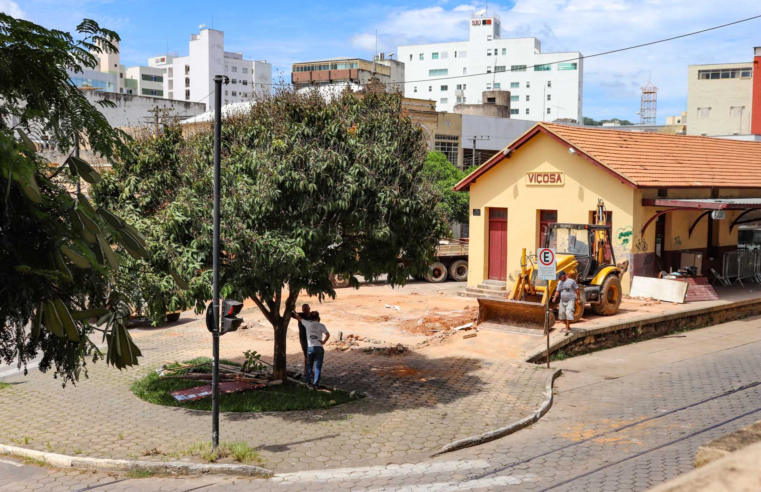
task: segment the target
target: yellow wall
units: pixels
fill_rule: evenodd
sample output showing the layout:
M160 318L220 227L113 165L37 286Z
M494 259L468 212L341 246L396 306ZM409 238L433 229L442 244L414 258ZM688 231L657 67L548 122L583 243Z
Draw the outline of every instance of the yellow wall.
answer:
M468 286L476 286L488 278L488 225L489 207L508 208L508 220L507 281L508 287L513 283L520 269L520 258L521 248L534 252L538 233L537 210L558 210L558 222L587 223L589 219L589 212L596 209L598 197L604 199L607 210L613 212L613 242L617 263L630 258L636 235L627 236L627 232L633 230L635 215L642 206L636 207L635 203L641 203L641 196L635 201L635 196L638 192L580 156L569 154L568 148L549 137L540 133L480 178L470 186L470 245ZM525 184L525 172L540 172L559 171L565 173L565 183L562 187L552 186L529 186ZM474 216L472 209L481 209L481 216ZM629 283L626 275L623 284L627 293Z

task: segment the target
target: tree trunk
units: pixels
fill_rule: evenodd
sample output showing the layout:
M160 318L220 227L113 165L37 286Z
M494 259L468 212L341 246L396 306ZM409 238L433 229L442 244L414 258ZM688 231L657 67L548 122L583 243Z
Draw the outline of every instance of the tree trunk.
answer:
M273 367L273 380L281 380L285 383L287 380L287 363L286 352L287 330L290 319L290 316L279 318L277 324L273 325L274 331L274 344Z

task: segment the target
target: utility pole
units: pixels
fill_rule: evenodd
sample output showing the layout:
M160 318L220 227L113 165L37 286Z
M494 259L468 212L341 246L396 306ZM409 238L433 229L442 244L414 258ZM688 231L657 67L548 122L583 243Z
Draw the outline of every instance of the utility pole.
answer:
M222 116L221 112L222 92L222 83L226 85L229 81L228 77L223 75L214 76L215 87L214 153L213 215L213 320L214 324L212 333L213 345L212 392L212 442L214 450L218 449L219 443L219 354L220 332L219 276L220 234L220 208L221 180L220 176L221 172L220 156L221 150L221 134Z
M490 140L490 136L479 136L475 135L472 137L466 139L472 141L472 166L476 166L476 145L477 141L486 141Z

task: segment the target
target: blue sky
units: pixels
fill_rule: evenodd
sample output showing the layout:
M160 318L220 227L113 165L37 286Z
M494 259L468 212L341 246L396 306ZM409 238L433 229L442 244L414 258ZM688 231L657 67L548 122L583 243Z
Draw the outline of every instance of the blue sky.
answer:
M67 0L0 0L0 10L49 27L71 31L82 18L91 18L120 33L122 60L126 66L147 64L147 58L171 50L187 55L189 37L202 24L225 31L227 51L242 51L245 58L266 59L273 63L273 71L288 80L291 62L331 56L371 57L377 28L380 51L396 51L401 44L467 39L469 13L484 6L482 2L448 1L389 1L366 3L354 1L251 1ZM586 55L668 37L761 14L761 3L756 0L734 0L728 4L711 0L517 0L513 2L489 3L489 8L500 13L503 23L503 37L535 36L541 40L544 51L580 51ZM659 87L658 122L686 109L687 64L751 61L754 46L761 46L761 19L740 25L660 45L587 60L584 77L584 115L598 119L615 117L636 121L639 108L639 88L650 80Z

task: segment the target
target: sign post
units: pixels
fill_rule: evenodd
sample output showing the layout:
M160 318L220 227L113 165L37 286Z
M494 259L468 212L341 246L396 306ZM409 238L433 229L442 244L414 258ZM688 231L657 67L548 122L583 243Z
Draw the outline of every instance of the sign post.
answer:
M545 334L547 338L547 367L550 368L550 328L549 324L550 282L557 280L557 269L555 249L551 248L539 248L537 252L538 264L538 278L547 282L545 294L546 298L545 307Z

